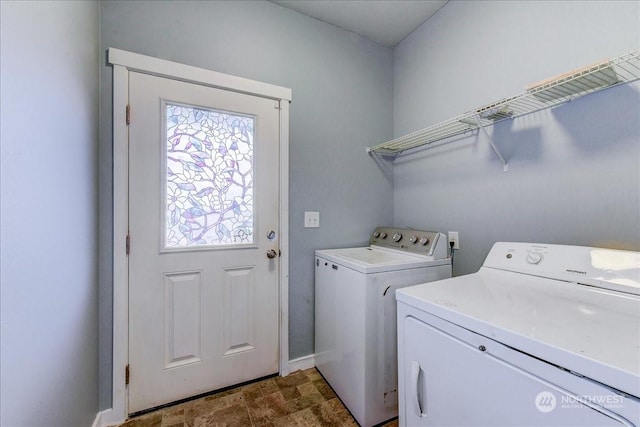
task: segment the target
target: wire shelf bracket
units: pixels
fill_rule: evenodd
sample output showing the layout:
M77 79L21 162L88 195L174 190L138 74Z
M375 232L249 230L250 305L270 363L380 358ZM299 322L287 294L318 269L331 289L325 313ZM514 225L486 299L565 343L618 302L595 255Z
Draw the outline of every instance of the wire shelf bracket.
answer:
M500 153L485 127L503 120L515 118L562 104L582 96L621 84L640 80L640 50L636 50L611 60L606 60L527 86L525 92L518 95L500 100L431 126L386 142L365 149L367 153L395 157L406 151L452 137L461 135L481 129L487 138L492 149L502 163L504 172L508 171L508 164Z
M509 168L507 163L494 143L492 138L486 129L486 126L481 123L479 115L476 115L476 121L478 128L482 130L486 137L493 151L502 163L504 172L508 172Z

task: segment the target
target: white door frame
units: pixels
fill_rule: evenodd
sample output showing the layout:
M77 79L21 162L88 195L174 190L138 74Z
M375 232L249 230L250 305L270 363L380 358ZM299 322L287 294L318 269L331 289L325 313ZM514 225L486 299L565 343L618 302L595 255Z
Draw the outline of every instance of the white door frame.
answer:
M173 79L272 99L281 101L280 122L279 208L280 248L284 255L280 257L279 300L280 323L279 328L279 374L283 376L289 373L289 357L288 282L289 270L288 259L289 237L288 223L289 211L288 201L289 187L288 175L289 155L289 105L292 93L291 89L147 56L113 48L108 48L108 61L113 67L113 258L113 316L112 409L101 413L102 425L124 422L128 414L127 399L128 391L125 384L125 370L128 363L128 258L124 249L128 230L128 131L126 120L129 88L128 77L130 70Z

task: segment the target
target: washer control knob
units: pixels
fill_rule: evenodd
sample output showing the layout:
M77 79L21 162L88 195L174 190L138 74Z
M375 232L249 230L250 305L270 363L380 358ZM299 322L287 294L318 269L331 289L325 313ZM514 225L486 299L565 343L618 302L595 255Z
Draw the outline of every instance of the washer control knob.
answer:
M418 240L417 236L413 235L414 236L411 236L409 240L410 240L411 243L415 244Z
M372 236L375 238L376 238L380 237L380 233L377 231L375 231Z
M382 239L386 239L387 235L387 233L383 232L380 233L380 238Z
M419 241L420 244L423 245L427 245L429 243L429 239L426 237L422 237Z
M540 263L541 262L543 258L542 254L536 252L532 252L527 255L526 260L527 263L536 265Z
M399 242L402 238L402 234L400 233L395 233L393 237L393 239L395 242Z

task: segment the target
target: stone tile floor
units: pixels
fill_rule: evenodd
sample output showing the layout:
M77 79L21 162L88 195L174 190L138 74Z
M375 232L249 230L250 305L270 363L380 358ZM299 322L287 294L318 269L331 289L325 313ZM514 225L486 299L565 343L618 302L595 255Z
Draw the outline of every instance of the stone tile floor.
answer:
M329 386L315 368L306 370L295 372L286 377L275 377L162 409L130 419L120 427L233 427L237 426L266 427L292 427L359 426ZM383 425L389 427L397 427L397 419Z

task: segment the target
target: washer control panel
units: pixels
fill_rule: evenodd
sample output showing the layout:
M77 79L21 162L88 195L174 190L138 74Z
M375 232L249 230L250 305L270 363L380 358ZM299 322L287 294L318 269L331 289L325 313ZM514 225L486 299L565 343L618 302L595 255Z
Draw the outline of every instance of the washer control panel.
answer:
M613 249L577 246L548 244L513 242L496 242L485 259L483 267L508 271L552 279L610 289L640 295L640 252Z
M543 259L543 256L541 252L534 252L532 251L527 254L525 259L527 263L535 265L539 264Z
M374 245L398 249L420 254L436 256L442 252L446 255L447 238L444 234L436 232L411 229L394 228L386 227L377 227L371 235L369 245ZM441 245L444 251L439 250Z

